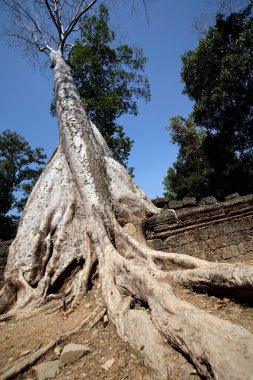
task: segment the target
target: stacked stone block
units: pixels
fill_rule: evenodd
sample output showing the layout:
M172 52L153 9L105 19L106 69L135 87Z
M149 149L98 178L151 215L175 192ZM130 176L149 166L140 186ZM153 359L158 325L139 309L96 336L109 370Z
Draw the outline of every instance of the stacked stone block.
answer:
M159 215L148 218L147 237L149 245L156 250L181 253L213 261L222 261L236 257L248 255L253 255L253 194L245 196L240 196L232 197L223 202L219 202L213 197L209 197L202 200L196 206L176 208L175 213L168 209L164 209Z

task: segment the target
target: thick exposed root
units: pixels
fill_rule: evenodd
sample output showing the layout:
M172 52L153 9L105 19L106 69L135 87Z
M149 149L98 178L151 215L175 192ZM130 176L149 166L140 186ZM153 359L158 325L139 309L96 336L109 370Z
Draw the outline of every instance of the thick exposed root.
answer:
M250 379L253 372L253 336L246 330L240 327L233 325L226 321L222 321L206 312L198 309L186 302L179 299L175 296L171 287L166 284L157 282L146 270L135 265L118 256L114 255L112 260L116 268L114 275L116 285L127 290L130 294L134 294L136 298L141 300L148 306L152 320L160 333L167 338L169 343L191 360L197 369L201 376L208 378L225 379ZM120 319L120 323L124 325L124 320ZM226 346L226 352L223 351Z
M212 263L184 255L154 251L146 245L144 231L147 218L160 211L147 199L145 194L134 184L124 168L114 161L106 144L94 125L88 120L71 76L71 72L59 54L55 52L55 88L60 130L60 141L58 149L42 174L29 199L15 240L11 247L5 274L6 283L2 295L1 309L10 314L23 308L38 308L51 299L58 299L63 294L70 312L86 293L92 275L97 265L109 317L115 325L120 336L142 352L148 364L161 380L169 378L172 365L171 346L188 358L203 378L228 379L252 379L253 367L253 336L244 329L221 320L177 298L171 286L161 281L164 277L188 286L203 290L236 291L236 295L252 295L253 283L253 270L249 267Z
M225 294L229 294L235 297L253 297L253 267L245 266L241 265L217 264L210 268L198 268L193 270L177 271L169 273L169 276L182 285L188 288L202 292L209 292L218 294L220 293Z

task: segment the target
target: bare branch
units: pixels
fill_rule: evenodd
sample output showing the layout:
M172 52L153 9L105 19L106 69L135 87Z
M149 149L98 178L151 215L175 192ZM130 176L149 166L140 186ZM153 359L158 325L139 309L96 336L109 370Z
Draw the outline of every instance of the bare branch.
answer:
M59 38L61 42L62 39L62 30L61 25L59 21L60 20L56 20L49 4L48 0L45 0L45 3L48 10L50 16L58 32Z
M36 53L41 52L46 52L57 51L61 52L62 56L66 53L65 49L67 40L72 32L78 32L81 28L81 22L82 16L92 8L99 0L8 0L0 0L3 7L9 14L9 22L5 31L4 36L10 38L9 43L16 46L14 39L22 40L22 47L27 48L29 45L29 54L33 48ZM145 13L147 18L147 6L150 0L141 0L141 3L144 7ZM129 4L135 6L135 1L131 0ZM24 40L27 43L23 45ZM5 16L3 19L8 20Z
M69 35L74 29L76 25L83 15L98 1L96 0L92 0L86 7L82 8L83 2L83 1L81 2L77 11L75 15L71 21L69 25L64 34L64 36L61 49L62 49L62 52L64 48L64 44L66 40Z
M200 37L204 37L206 34L209 28L213 23L217 14L222 14L227 17L230 13L235 12L247 7L251 2L253 0L206 0L205 2L208 8L208 11L199 15L193 19L193 31L197 32Z

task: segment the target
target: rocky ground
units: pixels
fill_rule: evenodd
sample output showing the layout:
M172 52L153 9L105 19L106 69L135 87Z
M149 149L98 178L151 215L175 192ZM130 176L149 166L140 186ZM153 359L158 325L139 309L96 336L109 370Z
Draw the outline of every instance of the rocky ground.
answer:
M69 343L83 344L89 347L90 352L72 364L64 366L55 378L60 380L71 379L126 379L147 380L153 378L150 372L145 366L142 357L133 349L127 344L122 341L117 335L114 326L103 317L96 325L91 328L87 325L77 333L72 335L59 345L53 348L43 357L36 364L50 360L54 360L58 359L63 348ZM90 292L81 304L71 313L66 316L62 309L51 312L49 309L33 314L28 317L8 320L0 323L1 348L0 353L0 369L22 357L28 356L33 352L46 345L63 333L74 329L84 321L87 316L93 312L96 306L101 300L101 296L99 290ZM13 378L20 379L36 379L34 370L31 368ZM110 360L111 367L105 370L103 365Z
M58 380L88 379L93 380L99 379L118 380L151 380L156 379L155 374L146 367L142 356L126 343L119 338L113 325L107 319L106 313L94 326L90 323L95 318L94 311L103 302L99 285L91 291L72 313L66 314L60 301L54 301L51 305L58 305L58 309L52 310L50 303L40 312L24 315L0 322L0 339L1 343L0 356L0 368L3 369L7 365L13 363L18 359L27 357L37 350L43 347L64 333L74 329L87 319L88 315L93 315L90 321L81 328L77 333L73 334L50 350L35 364L59 359L63 347L70 343L87 345L90 351L74 362L61 367L59 374L54 377ZM173 284L176 294L181 298L210 313L244 327L253 333L253 305L246 301L242 303L224 296L220 298L206 294L198 294L177 285ZM171 373L171 380L197 380L199 377L193 367L178 353L174 352L170 358L174 364ZM13 377L17 379L35 380L37 377L31 365L27 370Z

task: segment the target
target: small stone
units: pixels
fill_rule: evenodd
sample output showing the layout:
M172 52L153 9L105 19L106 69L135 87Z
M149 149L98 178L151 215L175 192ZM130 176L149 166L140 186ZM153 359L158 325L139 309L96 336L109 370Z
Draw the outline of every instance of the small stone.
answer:
M106 371L110 369L113 365L115 362L115 361L113 358L108 360L100 367Z
M63 350L61 354L60 361L60 365L63 366L66 364L72 363L73 362L81 357L90 351L89 347L87 345L75 344L71 343L67 345L66 345Z
M59 360L55 360L57 361L53 361L45 362L33 367L37 380L44 380L48 379L53 378L59 373L59 364L60 364Z

